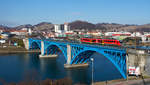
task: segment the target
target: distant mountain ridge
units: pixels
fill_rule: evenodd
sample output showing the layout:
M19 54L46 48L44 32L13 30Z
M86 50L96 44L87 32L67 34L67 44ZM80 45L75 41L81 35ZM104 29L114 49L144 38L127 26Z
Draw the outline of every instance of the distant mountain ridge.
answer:
M35 30L46 31L53 30L54 26L52 23L48 22L42 22L38 24L33 26L33 30Z
M10 28L12 27L3 26L5 25L0 25L0 30L5 30Z
M32 28L32 25L30 24L24 24L26 25L22 25L15 27L14 28L14 29L18 29L27 28Z
M69 24L71 28L71 30L76 30L80 31L82 30L89 31L94 30L92 31L96 30L105 31L103 32L110 31L127 31L132 32L137 31L141 32L145 31L150 32L150 24L138 25L123 24L111 23L99 23L95 24L85 21L78 20L76 21L70 22ZM41 31L50 31L54 30L54 24L53 24L49 22L41 22L41 23L34 25L29 24L17 26L18 27L9 27L1 25L0 24L0 29L7 29L11 28L15 29L30 28L34 30Z

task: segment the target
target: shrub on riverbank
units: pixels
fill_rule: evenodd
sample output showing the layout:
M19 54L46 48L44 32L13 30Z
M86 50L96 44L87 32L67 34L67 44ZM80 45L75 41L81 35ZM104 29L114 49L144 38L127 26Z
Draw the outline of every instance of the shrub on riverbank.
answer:
M8 39L12 42L10 43L17 43L18 45L19 46L24 47L24 44L22 39L14 38L12 38Z
M3 83L1 79L0 84L1 85L1 84L4 85L72 85L72 80L68 78L62 78L64 79L54 80L48 79L39 81L35 80L28 81L24 81L17 83L7 83L3 81Z

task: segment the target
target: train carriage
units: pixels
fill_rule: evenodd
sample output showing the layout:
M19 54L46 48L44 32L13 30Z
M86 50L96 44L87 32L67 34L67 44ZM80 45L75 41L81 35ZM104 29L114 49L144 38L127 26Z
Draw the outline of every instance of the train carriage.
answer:
M91 43L96 44L109 45L115 45L120 46L121 45L119 41L114 39L103 39L89 38L80 38L80 42L85 43Z

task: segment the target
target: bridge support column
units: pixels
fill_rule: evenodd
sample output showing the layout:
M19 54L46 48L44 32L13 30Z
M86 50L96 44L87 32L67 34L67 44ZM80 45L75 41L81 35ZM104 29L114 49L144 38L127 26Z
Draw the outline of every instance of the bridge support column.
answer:
M29 50L29 42L28 38L24 38L26 39L23 39L23 42L26 50Z
M41 41L41 54L38 56L41 58L57 58L57 55L55 54L51 55L47 55L45 54L44 41Z
M71 62L71 46L69 45L67 45L67 64L69 65Z
M65 68L75 68L84 67L88 67L88 66L87 62L86 64L71 64L71 58L72 60L71 51L71 46L69 45L67 45L67 63L65 64L64 65Z
M41 41L41 55L44 55L44 41Z

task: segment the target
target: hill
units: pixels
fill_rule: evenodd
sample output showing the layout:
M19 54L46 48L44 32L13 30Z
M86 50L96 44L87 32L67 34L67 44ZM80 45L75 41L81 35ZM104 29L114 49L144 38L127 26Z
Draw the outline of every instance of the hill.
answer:
M142 32L150 32L150 24L138 25L121 24L113 23L99 23L95 24L85 21L78 20L76 21L70 22L69 24L71 28L71 30L80 31L84 31L99 30L104 32L113 31L126 31L133 32L137 31ZM32 29L40 32L41 31L53 31L54 29L54 24L53 24L49 22L41 22L41 23L34 25L27 24L25 25L21 25L13 28L15 29L30 28ZM10 27L0 25L0 29L8 29L12 27Z
M52 23L46 22L42 22L38 24L33 26L33 30L45 31L49 31L54 29L54 25Z
M77 20L79 21L75 21L68 24L70 25L72 30L84 30L82 29L87 30L100 30L105 32L112 31L127 31L132 32L136 31L143 32L150 32L150 24L140 25L131 25L127 24L123 25L125 24L110 23L101 23L93 24L85 21L81 21Z
M0 26L0 30L3 30L11 28L6 26L1 25Z
M94 24L84 21L78 21L80 20L69 23L71 30L92 30L96 28Z
M34 30L40 31L44 31L53 30L54 27L52 23L46 22L42 22L40 23L35 25L27 24L18 26L13 28L14 29L19 29L26 28L30 28Z

